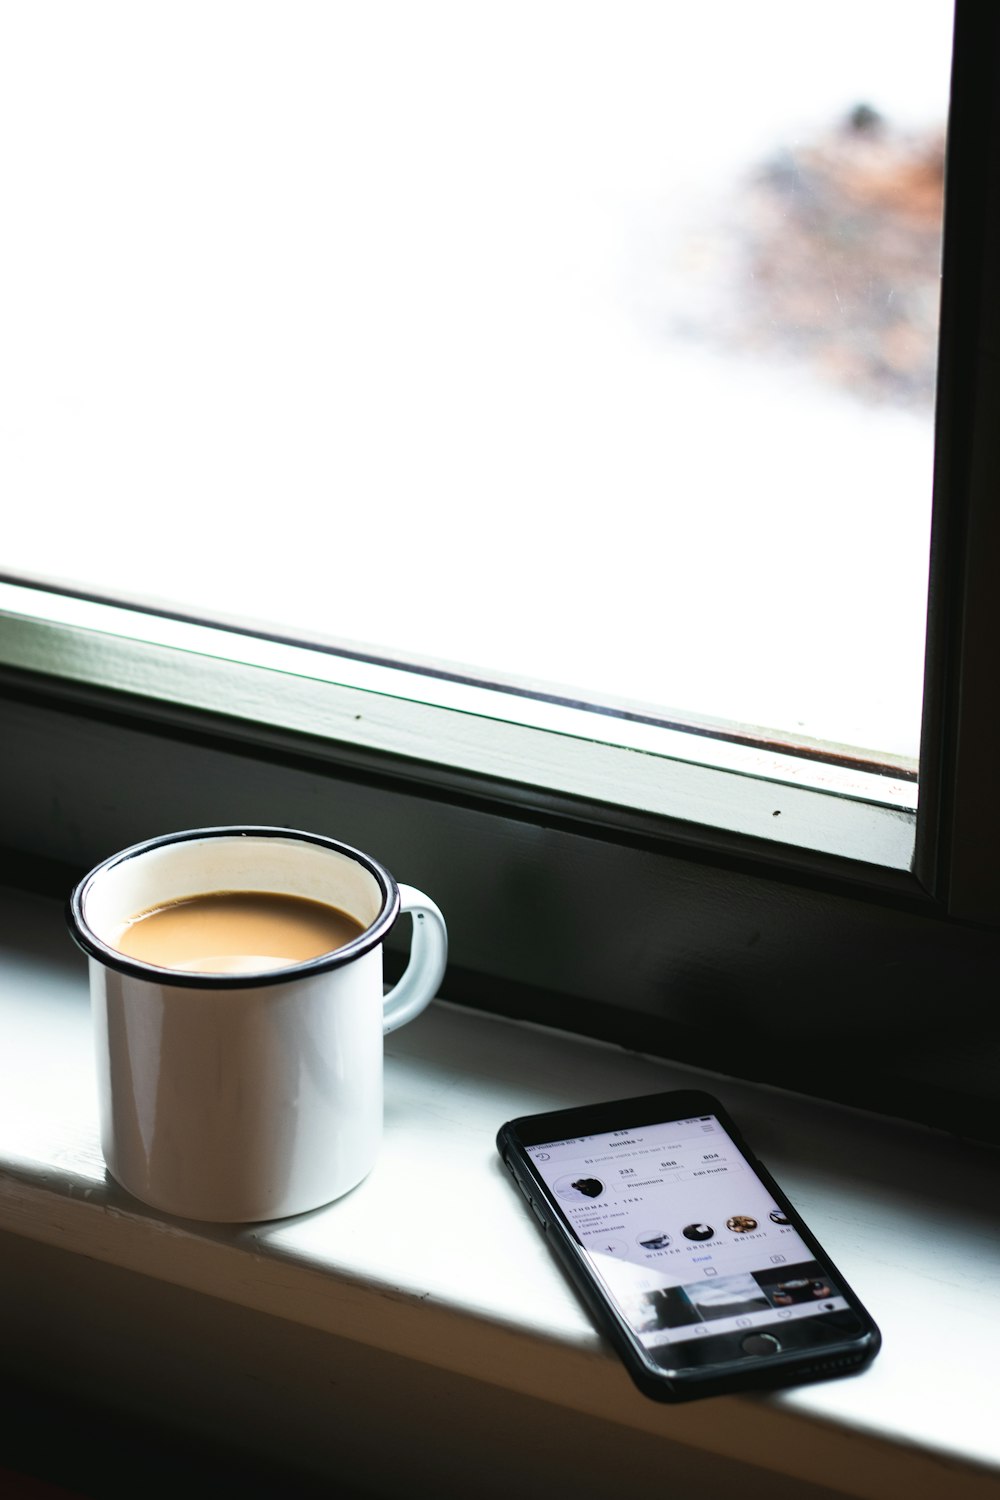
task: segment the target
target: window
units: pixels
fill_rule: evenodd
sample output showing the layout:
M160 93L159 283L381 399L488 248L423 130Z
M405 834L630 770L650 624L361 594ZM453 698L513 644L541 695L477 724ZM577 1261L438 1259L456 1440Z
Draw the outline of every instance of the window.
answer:
M579 732L582 721L537 706L597 705L588 733L656 753L800 780L818 766L822 786L912 811L918 750L931 478L942 167L951 37L950 1L847 3L822 31L795 0L678 9L662 1L379 4L304 5L293 16L220 4L138 16L113 5L62 9L56 38L43 15L9 17L3 97L10 138L28 143L8 156L3 192L21 231L9 242L7 481L20 509L7 560L12 571L200 616L243 619L297 640L332 640L356 658L417 662L435 677L520 687L493 702L493 716ZM825 767L871 763L890 773L852 783ZM790 744L810 753L779 765L766 757Z
M547 750L528 749L531 730L454 701L447 748L430 707L382 686L327 682L322 670L265 653L299 649L250 640L250 662L226 663L217 637L164 633L202 629L162 618L147 627L114 614L71 619L72 599L31 610L10 582L3 619L4 734L1 741L5 879L63 890L67 872L163 827L250 819L339 831L436 896L449 916L453 939L451 996L715 1067L987 1135L991 1130L999 1045L981 996L995 981L997 811L983 794L999 751L990 712L996 678L995 527L990 489L999 470L991 351L997 325L997 21L959 3L949 170L926 728L919 821L907 805L885 805L802 786L742 763L721 772L634 746L589 740L562 720L536 737ZM683 804L663 794L663 776L676 767L690 794ZM718 814L717 780L729 784L734 818ZM540 765L551 749L561 777Z

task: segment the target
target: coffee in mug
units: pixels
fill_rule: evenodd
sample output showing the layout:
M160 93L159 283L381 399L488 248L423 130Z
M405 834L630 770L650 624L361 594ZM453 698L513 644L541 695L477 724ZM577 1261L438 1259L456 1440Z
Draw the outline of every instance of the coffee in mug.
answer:
M206 893L159 905L130 917L114 944L125 955L151 964L189 972L243 973L280 968L334 951L361 936L365 929L355 917L329 905L304 897L271 892L244 891Z
M266 827L221 827L170 834L124 850L94 868L73 891L68 908L71 933L89 957L103 1151L110 1175L136 1197L158 1209L190 1219L244 1223L296 1214L330 1202L357 1185L374 1165L382 1133L383 1035L417 1017L437 992L448 954L444 919L432 899L399 883L371 856L323 835ZM402 911L413 917L409 962L401 980L384 995L381 945Z

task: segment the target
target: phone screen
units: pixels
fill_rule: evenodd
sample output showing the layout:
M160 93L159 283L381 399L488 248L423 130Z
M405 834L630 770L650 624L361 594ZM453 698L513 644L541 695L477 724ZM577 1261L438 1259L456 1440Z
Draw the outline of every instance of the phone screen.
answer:
M739 1333L845 1310L849 1305L827 1269L818 1262L715 1114L705 1115L525 1147L528 1156L572 1226L596 1273L643 1345L652 1352L662 1345L698 1340L712 1334Z

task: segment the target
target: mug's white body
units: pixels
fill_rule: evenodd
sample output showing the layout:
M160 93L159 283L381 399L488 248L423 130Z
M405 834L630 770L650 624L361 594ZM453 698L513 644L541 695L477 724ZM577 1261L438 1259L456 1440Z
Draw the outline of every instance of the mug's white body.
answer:
M447 934L441 912L422 892L399 884L371 857L324 836L268 828L220 828L165 836L124 851L90 872L71 895L68 920L75 940L88 952L101 1117L102 1148L111 1176L142 1201L176 1216L223 1222L251 1222L296 1214L327 1204L361 1182L376 1161L383 1127L383 1035L417 1016L435 995L447 958ZM128 923L143 912L212 891L276 892L326 902L356 919L361 934L339 949L299 963L224 973L191 973L129 958L116 945ZM404 975L387 996L382 993L382 941L402 910L413 916L410 958Z
M373 1166L380 1146L383 1112L383 1009L381 948L375 949L339 969L273 985L243 989L203 989L160 984L107 968L91 957L90 968L103 1153L112 1177L141 1200L168 1213L198 1219L245 1222L293 1215L329 1202L361 1182Z

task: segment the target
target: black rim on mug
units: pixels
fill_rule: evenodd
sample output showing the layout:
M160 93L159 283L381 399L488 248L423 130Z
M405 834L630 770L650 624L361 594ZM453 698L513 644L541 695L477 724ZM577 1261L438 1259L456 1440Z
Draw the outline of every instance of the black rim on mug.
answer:
M240 825L187 830L155 837L120 851L93 868L74 888L67 905L67 919L71 935L83 952L106 966L132 976L162 984L211 989L244 989L286 983L290 976L319 973L346 965L383 942L400 914L400 894L395 880L378 861L349 845L323 835L293 829L268 826ZM85 916L86 899L94 884L108 872L157 849L180 843L243 838L274 839L318 845L358 863L377 883L382 899L378 914L359 936L337 949L313 959L289 963L279 969L242 974L225 974L174 970L133 959L106 943L91 928Z

